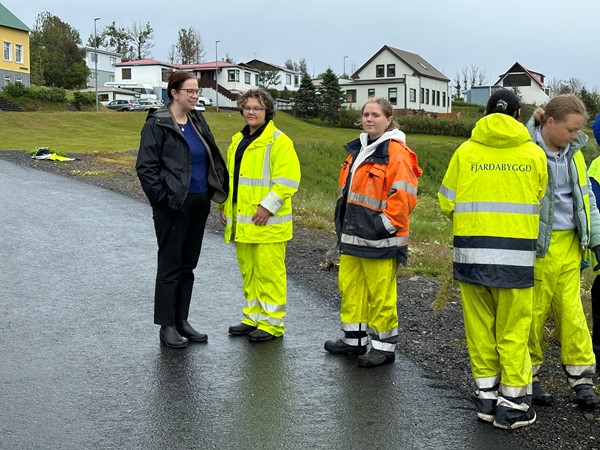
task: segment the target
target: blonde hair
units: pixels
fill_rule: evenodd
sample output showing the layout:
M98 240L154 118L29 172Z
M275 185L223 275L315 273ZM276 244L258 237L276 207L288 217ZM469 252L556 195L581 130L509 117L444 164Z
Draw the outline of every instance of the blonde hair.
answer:
M538 108L534 111L533 115L536 126L543 125L551 117L556 121L562 121L566 120L566 116L570 114L575 114L582 115L587 120L589 117L585 106L579 98L573 94L564 94L553 98L549 101L544 109Z
M362 106L361 111L361 117L363 113L365 108L369 104L375 104L379 105L382 111L386 118L394 117L393 110L393 105L387 99L380 97L369 97ZM392 120L385 131L390 131L399 127L398 123Z

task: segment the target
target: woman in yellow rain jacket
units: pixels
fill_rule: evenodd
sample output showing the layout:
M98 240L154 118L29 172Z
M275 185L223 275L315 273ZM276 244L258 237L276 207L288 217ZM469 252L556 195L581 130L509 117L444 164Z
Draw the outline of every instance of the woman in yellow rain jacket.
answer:
M520 113L520 105L517 97L509 90L501 89L492 94L486 108L486 115L477 122L470 139L460 146L453 155L438 194L442 211L453 221L454 249L454 277L459 283L463 305L464 321L472 374L477 388L475 395L478 419L489 422L500 428L512 429L529 425L536 420L531 397L532 367L527 345L532 318L535 250L539 227L540 201L544 195L547 181L545 154L531 141L528 131L517 119Z
M274 100L263 90L249 90L239 98L238 105L247 125L233 136L227 155L230 195L225 203L220 206L220 219L225 228L225 242L235 241L238 261L242 276L245 300L242 323L229 327L229 334L236 336L247 336L251 342L262 342L271 340L284 335L284 318L286 310L287 283L285 261L286 242L292 238L292 197L298 189L301 175L299 161L290 138L277 129L272 120L274 113Z

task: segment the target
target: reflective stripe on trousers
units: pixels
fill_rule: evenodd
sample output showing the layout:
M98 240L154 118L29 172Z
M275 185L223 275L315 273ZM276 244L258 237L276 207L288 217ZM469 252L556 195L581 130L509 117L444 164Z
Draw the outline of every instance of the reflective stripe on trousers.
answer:
M398 336L397 295L397 286L396 273L398 266L398 261L394 259L375 259L361 258L343 254L340 258L338 284L342 300L340 311L341 328L345 334L344 341L351 345L365 345L367 340L366 336L368 332L372 348L389 352L395 351Z
M287 282L285 262L286 242L278 243L268 243L252 244L236 242L236 249L240 270L242 275L244 294L246 300L243 309L244 318L241 322L256 327L275 336L281 336L284 332L284 326L283 319L286 313Z

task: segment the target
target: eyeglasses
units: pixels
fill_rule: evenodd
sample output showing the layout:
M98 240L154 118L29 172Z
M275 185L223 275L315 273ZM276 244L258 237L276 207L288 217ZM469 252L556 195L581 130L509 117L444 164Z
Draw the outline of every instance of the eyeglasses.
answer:
M199 96L201 91L200 89L178 89L179 91L183 91L187 92L187 95L191 97L192 96Z
M245 107L244 106L243 111L247 113L252 112L256 113L265 110L265 108L261 107Z

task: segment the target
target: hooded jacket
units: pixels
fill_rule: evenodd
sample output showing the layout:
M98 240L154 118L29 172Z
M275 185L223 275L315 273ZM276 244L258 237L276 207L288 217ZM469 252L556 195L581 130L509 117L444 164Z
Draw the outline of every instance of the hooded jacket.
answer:
M136 164L136 170L143 189L151 205L155 206L164 203L173 209L180 209L187 196L191 179L191 155L189 147L180 130L167 107L149 111L141 134L140 146ZM187 113L188 120L200 137L207 150L208 170L208 184L214 202L221 203L226 200L228 192L228 176L225 162L217 146L213 136L203 116L197 111L192 111Z
M373 143L368 144L368 136L365 132L357 139L345 145L349 155L342 165L340 173L338 195L335 211L336 232L338 237L340 253L360 257L378 259L395 258L403 264L406 264L410 222L410 214L416 205L417 197L417 178L422 174L416 154L405 145L405 134L398 130L393 130L385 133Z
M486 286L505 288L526 288L534 285L535 248L539 227L540 201L544 195L547 181L546 159L543 150L533 143L526 128L514 118L504 114L494 113L480 119L473 130L471 138L460 146L452 157L438 193L441 211L453 220L454 250L454 278L459 281Z
M588 261L587 249L600 245L600 215L587 173L585 161L582 150L589 138L586 134L580 131L577 138L570 143L566 156L572 191L573 195L576 230L579 236L582 255L582 260ZM548 170L548 183L546 192L542 202L540 214L540 227L537 245L537 257L544 257L549 247L552 233L552 227L554 215L554 206L555 188L554 177L551 170ZM533 117L527 122L527 128L533 141L537 143L537 133Z

